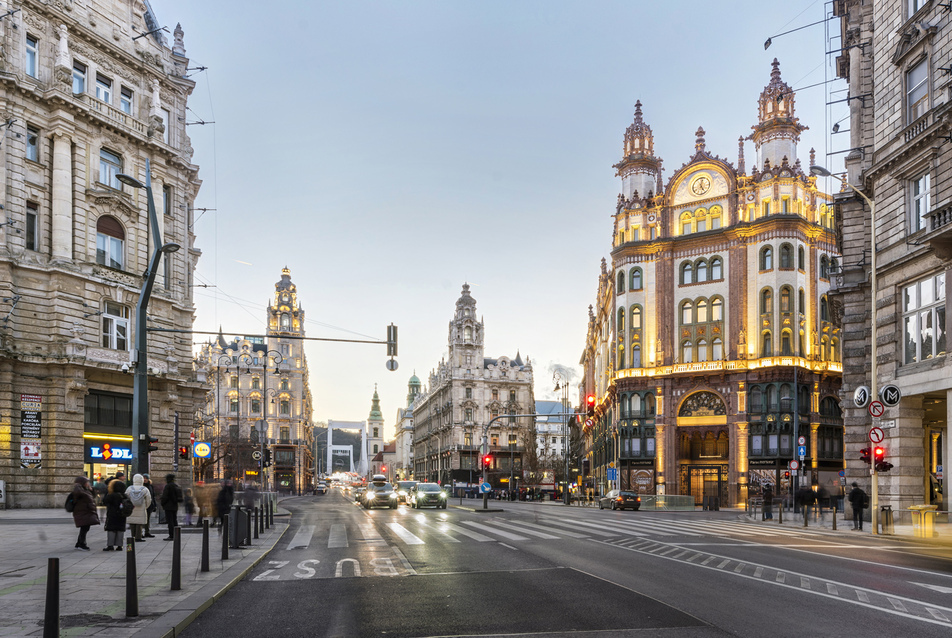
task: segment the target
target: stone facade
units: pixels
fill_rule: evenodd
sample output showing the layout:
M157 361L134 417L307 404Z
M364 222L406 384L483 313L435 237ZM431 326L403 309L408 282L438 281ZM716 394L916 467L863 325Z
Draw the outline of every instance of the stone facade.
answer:
M406 408L398 408L396 417L394 445L394 474L395 480L408 480L413 474L413 411L412 406L413 402L422 389L422 383L414 373L408 382L408 391Z
M185 123L187 101L195 84L187 78L183 30L177 26L171 48L162 32L143 36L158 22L144 2L96 0L73 4L18 0L4 6L18 11L0 21L0 98L4 113L0 191L3 195L0 230L0 478L6 482L6 507L58 506L76 475L95 476L129 469L132 440L132 356L135 331L134 310L156 239L150 235L146 191L121 184L115 176L123 172L146 184L145 161L151 161L151 179L163 242L178 244L183 249L163 255L149 307L150 328L190 330L193 318L192 276L199 254L192 231L192 205L201 185ZM187 443L193 417L205 394L202 376L193 369L190 337L172 332L153 332L148 337L150 432L159 439L158 450L150 455L151 471L159 477L177 466L176 443Z
M834 15L839 16L843 50L837 59L838 74L848 82L850 98L850 154L846 155L844 179L874 202L875 211L848 185L837 195L838 225L843 251L843 271L836 281L835 294L843 308L844 362L844 393L848 480L870 486L869 466L858 458L872 424L884 427L887 459L895 467L877 476L878 503L902 510L913 504L933 503L949 509L936 487L940 479L949 494L948 463L952 448L947 434L952 384L947 348L949 281L947 274L952 253L952 218L948 180L952 175L952 148L947 144L952 118L945 68L952 53L952 31L948 27L948 12L940 2L834 1ZM902 400L874 422L865 408L853 405L853 392L862 385L877 391L890 384L900 388ZM877 372L873 377L871 334L875 334ZM873 326L872 284L875 267L875 330ZM870 222L875 224L875 251ZM937 478L944 464L945 478Z
M601 494L615 486L645 493L693 495L699 505L705 497L717 497L719 503L738 504L769 482L780 495L794 488L786 470L797 455L797 438L804 437L805 482L837 492L842 461L842 423L839 404L841 334L827 293L840 259L834 238L831 199L816 188L816 178L804 172L796 150L802 127L795 114L795 94L782 79L777 60L758 102L758 119L749 138L740 138L736 165L707 151L703 128L697 131L694 155L663 184L652 131L643 118L640 101L624 139L624 158L615 167L623 183L615 214L610 265L603 261L582 361L585 369L584 394L596 395L596 412L585 421L586 455L582 462L582 488ZM753 141L757 155L748 174L744 154L744 141Z
M491 421L496 417L507 414L535 414L532 366L528 359L524 362L518 353L514 359L504 356L494 359L484 357L484 323L476 316L476 302L470 293L468 284L464 284L453 319L449 322L448 357L429 375L429 384L413 401L413 479L419 481L468 483L481 477L482 438L485 431L492 463L488 476L493 488L506 489L511 476L521 482L527 442L533 440L534 419L530 417Z

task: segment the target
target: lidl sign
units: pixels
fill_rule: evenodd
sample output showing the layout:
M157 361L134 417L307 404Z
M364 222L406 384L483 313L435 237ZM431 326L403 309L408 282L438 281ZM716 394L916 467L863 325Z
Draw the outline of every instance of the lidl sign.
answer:
M193 456L199 458L206 458L210 456L211 452L211 448L209 444L205 442L195 442L193 446Z
M106 443L90 445L87 448L87 457L91 462L114 463L124 463L132 460L132 448L126 446Z

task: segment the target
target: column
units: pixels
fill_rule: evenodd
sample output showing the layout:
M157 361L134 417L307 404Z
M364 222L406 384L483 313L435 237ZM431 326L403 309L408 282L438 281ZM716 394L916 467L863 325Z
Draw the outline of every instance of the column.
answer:
M662 424L656 424L656 465L655 472L656 494L665 494L665 473L666 450L665 435L666 425Z
M61 132L55 132L53 136L52 208L52 256L54 260L72 260L72 216L73 202L72 197L71 140L69 136Z
M737 422L734 429L734 443L730 450L731 457L730 461L733 468L736 481L736 492L733 503L736 507L746 502L748 495L749 475L748 429L749 423L745 422Z
M952 390L947 390L947 396L946 401L947 409L946 428L942 438L945 445L945 449L943 453L943 470L941 482L942 486L943 497L942 509L948 510L950 501L952 498L952 481L950 481L950 462L952 458L952 430L949 425L952 421Z

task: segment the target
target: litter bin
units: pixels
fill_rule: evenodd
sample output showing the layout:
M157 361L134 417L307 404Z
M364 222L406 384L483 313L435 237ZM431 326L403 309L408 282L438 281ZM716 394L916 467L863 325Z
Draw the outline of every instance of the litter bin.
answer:
M247 509L240 507L233 507L230 511L231 519L229 522L229 541L232 548L249 545L251 540L248 537L248 522L250 513Z
M912 513L913 523L913 528L915 536L923 538L931 538L935 536L935 517L938 506L924 504L911 506L909 509Z
M881 514L882 534L886 535L890 535L894 534L894 524L893 513L891 505L885 505L881 507Z

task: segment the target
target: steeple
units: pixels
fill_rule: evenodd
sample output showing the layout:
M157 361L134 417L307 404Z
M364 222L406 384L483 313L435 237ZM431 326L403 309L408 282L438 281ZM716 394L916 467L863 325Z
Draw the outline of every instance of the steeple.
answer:
M772 64L770 82L765 88L760 96L758 110L758 124L752 127L753 132L750 138L755 144L757 154L756 169L762 170L767 162L772 166L782 166L785 157L790 166L797 164L797 145L800 133L808 128L800 125L795 113L795 95L789 85L782 80L778 61L775 57Z
M377 389L377 385L375 383L375 390L373 396L372 403L372 407L369 416L369 420L374 421L383 420L383 416L380 407L379 397Z
M409 408L415 398L422 390L422 385L420 380L414 373L409 380L408 384L407 407Z
M661 164L661 159L654 155L654 143L652 129L643 121L642 104L639 99L635 105L634 121L625 131L623 149L624 157L615 167L617 175L622 178L622 195L629 200L637 193L642 198L654 193L656 185L660 178Z
M460 297L457 301L455 315L449 326L449 362L451 367L458 368L477 369L482 367L483 353L483 339L484 325L476 317L476 302L470 293L470 287L468 283L464 283Z

